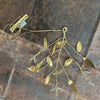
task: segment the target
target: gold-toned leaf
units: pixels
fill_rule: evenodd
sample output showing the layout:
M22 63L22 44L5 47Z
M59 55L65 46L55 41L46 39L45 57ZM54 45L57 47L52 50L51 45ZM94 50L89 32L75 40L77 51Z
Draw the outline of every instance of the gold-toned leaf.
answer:
M78 41L77 46L77 50L79 53L82 49L82 46L80 41Z
M44 38L44 48L47 48L48 46L46 38Z
M56 44L56 48L59 48L61 45L62 41L58 41Z
M94 64L88 59L84 57L83 60L88 67L90 67L95 68Z
M63 69L58 69L60 70L56 70L53 74L53 75L57 75L62 73L63 71Z
M28 68L28 70L34 72L35 70L35 66L32 66Z
M73 58L68 58L65 62L64 66L67 66L71 64L73 60L71 59Z
M52 61L50 57L47 57L47 63L48 63L51 68L52 66Z
M55 53L56 45L54 45L52 51L51 55L53 55Z
M37 73L41 71L41 68L37 68L39 69L36 69L35 73L36 71Z
M47 76L45 80L45 84L47 85L48 84L50 80L50 76Z
M78 94L77 89L75 84L74 84L72 80L68 80L68 84L70 87L71 92L72 90L77 96Z
M62 42L63 41L59 41L55 44L57 49L58 48L61 46ZM65 39L63 45L63 46L66 45L67 41Z
M42 66L43 61L39 62L36 66L37 69L40 68L41 64Z

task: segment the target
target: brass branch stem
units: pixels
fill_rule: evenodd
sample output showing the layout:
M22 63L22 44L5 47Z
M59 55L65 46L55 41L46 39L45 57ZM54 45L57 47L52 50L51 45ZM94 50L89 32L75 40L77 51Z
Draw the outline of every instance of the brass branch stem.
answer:
M62 39L60 38L58 39L54 42L52 43L47 47L48 48L53 45L58 41ZM38 53L33 56L33 58L37 56L45 49L47 49L45 48L43 48L43 49L38 52Z
M21 29L26 30L30 32L61 32L63 30L32 30L24 28Z
M83 70L77 61L73 58L65 47L63 47L64 49L70 57L70 59L71 57L73 61L74 61L81 71L81 73L85 76L86 76Z
M70 80L69 77L69 76L64 67L61 61L60 62L60 63L66 76L68 80Z
M70 42L69 43L66 37L67 44L73 49L76 54L83 58L85 58L83 56L74 49Z

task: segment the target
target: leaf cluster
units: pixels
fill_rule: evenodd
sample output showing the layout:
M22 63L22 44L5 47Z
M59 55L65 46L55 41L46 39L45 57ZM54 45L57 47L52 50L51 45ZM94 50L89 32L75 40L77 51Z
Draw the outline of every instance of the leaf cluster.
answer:
M49 55L44 59L43 59L37 64L35 65L37 66L32 66L28 68L28 70L35 73L39 72L47 66L47 65L51 67L49 68L53 68L53 70L47 75L45 79L45 83L46 85L50 82L52 75L54 75L56 79L55 78L56 82L54 90L55 90L57 94L58 90L57 92L58 88L58 78L60 74L64 73L66 76L68 81L67 83L69 86L72 92L73 91L76 95L78 94L76 86L74 82L70 79L68 74L67 71L67 66L69 66L73 63L75 63L79 68L82 74L86 77L86 76L83 69L79 63L72 57L70 53L65 46L66 44L72 48L72 51L73 49L75 53L82 58L84 63L88 66L94 68L95 68L92 62L88 59L80 54L80 53L82 50L82 45L80 41L77 42L76 49L73 48L70 42L69 43L66 37L67 27L64 27L62 30L62 38L59 39L52 43L53 44L48 45L47 39L45 37L44 40L44 49L47 48L49 48L51 45L52 49L49 51L51 51ZM62 50L63 48L68 55L70 57L68 58L64 61L64 65L62 62L60 58L61 57ZM57 50L58 57L57 55L56 64L56 66L54 66L52 58L53 54L54 55ZM41 67L44 61L48 62L47 63L44 67ZM41 51L39 52L32 57L34 58L41 53ZM58 67L60 64L61 68L59 69Z

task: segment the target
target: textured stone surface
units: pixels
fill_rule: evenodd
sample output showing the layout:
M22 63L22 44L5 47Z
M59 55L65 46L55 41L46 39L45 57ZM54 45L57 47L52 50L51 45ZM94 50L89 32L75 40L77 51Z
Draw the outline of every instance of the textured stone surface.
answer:
M43 29L61 29L65 26L69 27L68 28L67 36L73 45L74 47L79 39L82 43L83 47L82 54L85 55L93 35L95 26L97 23L98 18L99 14L100 2L99 0L86 0L85 2L81 0L76 0L78 1L72 0L32 0L24 0L26 1L20 0L11 0L5 1L7 0L1 0L0 3L0 4L2 7L0 9L0 24L1 30L6 24L11 23L17 18L20 16L22 16L27 13L30 16L28 20L27 21L27 25L26 27L30 29L38 29L36 30ZM30 33L25 35L24 37L30 41L40 44L42 43L44 37L47 37L49 43L50 43L62 35L59 32L55 33L49 32L47 33ZM6 30L7 32L11 34L11 33ZM5 16L6 15L8 16ZM74 56L74 53L73 54Z
M96 31L94 35L94 37L91 44L87 54L87 58L91 60L94 64L96 68L94 71L94 69L88 70L89 73L87 74L88 78L88 80L86 81L82 80L81 82L79 78L77 81L79 92L84 99L85 96L88 98L84 100L99 100L100 98L100 34L99 36L100 32L100 23L99 23ZM86 92L83 92L84 91Z
M25 73L23 66L24 66L23 64L25 64L25 59L27 60L30 58L21 59L21 57L18 61L19 63L23 62L23 63L20 67L20 65L16 66L17 69L14 74L13 79L10 86L9 90L6 96L9 99L13 100L17 100L19 96L19 100L26 100L28 99L33 100L33 98L36 100L40 100L40 98L44 100L64 100L74 100L72 99L78 100L76 99L83 100L99 100L100 96L99 97L100 91L99 92L100 85L99 87L100 79L99 65L100 64L96 65L94 60L90 58L92 58L93 55L91 54L97 55L99 47L100 46L97 46L95 50L91 52L91 48L94 48L94 45L98 45L99 44L94 44L98 42L98 39L94 39L99 37L96 35L99 34L99 25L98 28L94 36L92 43L88 52L87 57L91 59L92 62L94 63L97 69L96 70L92 69L87 69L90 73L86 76L88 76L88 80L87 81L83 79L82 81L80 75L75 82L77 84L78 92L80 96L78 97L73 96L75 95L71 95L71 94L67 86L68 85L65 85L67 88L64 92L60 93L58 97L55 97L54 94L56 93L51 93L50 94L49 89L55 86L52 84L50 84L47 86L44 85L44 79L40 79L37 75L37 78L32 76L33 75ZM0 59L0 71L1 69L0 76L0 94L2 95L6 86L6 84L9 78L10 73L12 68L15 63L13 62L12 61L10 57L12 57L13 61L14 61L15 56L9 55L11 51L7 50L6 52L7 46L6 48L7 43L9 47L7 48L11 47L12 43L14 45L14 43L18 44L20 43L20 47L19 45L14 46L15 49L16 48L21 48L25 45L26 48L28 48L26 44L29 44L30 46L29 51L33 49L30 49L32 45L37 47L36 44L30 43L27 41L17 37L9 35L8 34L3 32L4 31L0 31L1 33L0 38L1 38L0 47L1 58ZM26 53L29 55L27 51L29 50L25 49L26 52L20 52L20 55L24 54L22 53ZM60 83L64 86L65 83ZM98 54L98 59L100 58ZM9 42L13 40L13 42ZM12 49L14 52L13 48L12 46ZM26 65L30 63L26 63ZM16 56L18 53L17 51ZM93 57L97 58L96 57L96 56ZM7 55L6 53L7 51ZM67 82L66 80L65 82ZM52 98L51 96L52 94ZM1 37L2 36L2 39ZM21 44L20 42L21 41ZM77 77L77 74L76 75Z
M93 61L97 69L100 71L100 34L99 36L100 32L100 22L99 24L95 34L90 47L88 52L87 57Z

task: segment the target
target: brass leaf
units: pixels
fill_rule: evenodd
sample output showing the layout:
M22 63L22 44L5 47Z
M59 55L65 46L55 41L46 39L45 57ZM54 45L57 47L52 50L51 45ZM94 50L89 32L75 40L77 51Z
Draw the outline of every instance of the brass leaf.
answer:
M83 60L88 67L90 67L95 68L94 64L88 59L87 58L83 58Z
M39 69L36 69L35 73L36 71L37 73L41 71L41 68L37 68Z
M62 41L60 41L56 43L56 48L59 48L61 45Z
M40 68L41 64L42 66L43 61L39 62L36 66L37 69Z
M50 76L48 75L45 80L45 84L47 85L48 84L50 80Z
M77 50L79 53L82 49L82 46L80 41L78 41L77 46Z
M71 59L73 58L68 58L65 62L64 66L67 66L71 64L73 60Z
M54 45L52 51L51 55L53 55L55 53L56 45Z
M51 68L52 66L52 61L50 57L47 57L47 63L48 63Z
M63 71L63 69L58 69L60 70L56 70L53 74L53 75L57 75L62 73Z
M55 44L57 49L58 48L61 46L62 42L63 41L59 41ZM66 45L67 41L65 39L63 45L63 46Z
M78 94L77 89L75 84L74 84L72 80L68 80L68 84L70 87L71 92L72 90L77 96Z
M44 38L44 48L47 48L48 46L46 38Z
M28 68L28 70L34 72L35 70L35 66L32 66Z

